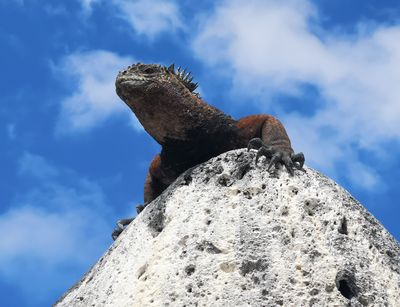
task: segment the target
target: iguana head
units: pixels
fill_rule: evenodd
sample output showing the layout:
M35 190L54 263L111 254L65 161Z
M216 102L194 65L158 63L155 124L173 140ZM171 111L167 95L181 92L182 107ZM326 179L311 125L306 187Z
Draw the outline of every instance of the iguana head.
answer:
M198 94L194 92L197 86L190 74L180 68L175 70L174 65L167 67L155 64L146 64L138 63L127 68L119 73L116 79L116 92L120 97L133 111L147 132L153 136L159 143L163 143L166 138L173 139L183 139L182 130L186 130L186 127L193 119L189 117L196 105L201 104Z
M197 83L192 82L193 78L190 72L186 72L186 69L183 70L179 67L175 72L174 63L168 67L155 64L145 64L139 63L129 67L118 74L116 81L116 86L118 95L123 94L127 91L130 93L134 90L145 91L149 88L153 87L157 87L166 89L171 87L173 85L176 89L184 91L185 90L192 92L197 88Z

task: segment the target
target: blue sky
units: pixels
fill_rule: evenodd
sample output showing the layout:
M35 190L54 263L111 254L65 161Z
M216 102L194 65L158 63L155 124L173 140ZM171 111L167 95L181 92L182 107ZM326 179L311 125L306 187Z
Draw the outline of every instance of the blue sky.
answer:
M133 115L114 93L114 80L118 71L134 62L170 64L174 63L190 68L199 84L201 95L206 101L237 118L250 114L265 113L276 115L286 126L296 151L304 151L308 164L334 179L348 190L370 210L399 241L400 235L398 189L400 181L400 90L400 6L397 1L346 0L275 0L194 1L126 0L74 0L68 1L0 0L0 65L2 69L0 87L0 232L0 293L3 306L49 306L91 266L112 242L110 235L117 218L134 215L136 204L142 202L143 183L149 162L160 148L142 129Z

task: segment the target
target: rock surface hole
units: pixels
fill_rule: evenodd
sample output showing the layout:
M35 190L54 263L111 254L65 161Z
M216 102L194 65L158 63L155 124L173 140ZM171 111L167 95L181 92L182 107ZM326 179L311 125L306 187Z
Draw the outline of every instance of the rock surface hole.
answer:
M337 273L336 282L336 286L339 292L346 298L350 300L354 297L357 297L357 287L355 281L355 279L352 273L348 271L341 271Z
M345 235L348 235L347 221L346 217L343 217L341 220L340 225L338 229L338 232Z

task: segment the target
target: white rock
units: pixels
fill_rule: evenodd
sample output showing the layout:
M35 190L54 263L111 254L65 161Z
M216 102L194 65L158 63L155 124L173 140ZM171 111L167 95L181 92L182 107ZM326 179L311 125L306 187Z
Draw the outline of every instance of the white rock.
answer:
M185 173L157 199L142 212L86 275L57 302L56 306L284 306L400 306L400 246L374 217L370 214L347 192L331 180L307 167L304 172L296 171L294 177L290 177L286 171L280 171L274 176L267 173L265 165L254 166L255 153L238 150L223 154Z

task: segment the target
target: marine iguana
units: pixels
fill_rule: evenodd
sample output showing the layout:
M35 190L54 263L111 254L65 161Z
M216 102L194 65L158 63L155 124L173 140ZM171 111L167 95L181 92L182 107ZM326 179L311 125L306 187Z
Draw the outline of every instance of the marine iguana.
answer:
M138 206L138 213L150 202L159 195L181 174L188 169L222 153L231 150L244 147L258 149L256 160L263 155L270 159L268 170L275 166L283 164L289 172L293 175L293 168L301 169L304 163L304 157L302 153L294 154L289 138L282 124L274 116L263 114L249 116L235 120L214 107L205 103L195 91L197 86L190 74L180 68L175 70L174 65L167 67L155 64L147 64L137 63L118 73L116 80L116 91L119 97L129 106L145 129L162 147L161 153L155 156L150 165L144 186L144 206ZM133 219L124 219L117 222L117 226L112 235L114 240Z

